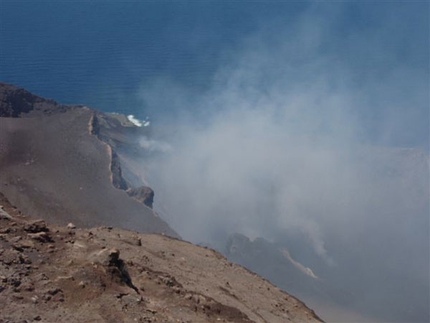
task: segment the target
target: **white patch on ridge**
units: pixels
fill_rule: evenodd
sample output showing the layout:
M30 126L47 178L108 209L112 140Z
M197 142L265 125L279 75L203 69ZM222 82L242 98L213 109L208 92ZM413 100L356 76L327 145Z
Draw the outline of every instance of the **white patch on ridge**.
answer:
M141 121L134 117L134 115L129 115L128 114L127 119L136 126L138 127L142 127L143 125Z
M299 262L293 259L287 249L282 249L281 251L284 256L298 269L303 273L315 279L319 279L310 268L305 266Z

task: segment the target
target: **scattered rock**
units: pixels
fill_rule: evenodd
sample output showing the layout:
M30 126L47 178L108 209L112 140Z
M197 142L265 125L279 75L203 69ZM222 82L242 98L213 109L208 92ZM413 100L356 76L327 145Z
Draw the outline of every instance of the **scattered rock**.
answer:
M10 215L5 211L4 212L3 206L0 205L0 219L5 219L9 220L12 219L12 216Z
M15 236L17 237L10 238L9 241L13 243L17 242L23 239L22 238L21 236Z
M46 224L45 221L41 220L38 220L25 224L24 229L26 231L32 233L48 232L49 230L49 229Z
M51 242L53 241L52 238L49 233L44 231L39 231L41 232L33 233L29 233L28 235L30 238L43 243L47 242Z
M204 296L195 294L192 297L192 299L195 303L200 304L202 305L206 303L206 298Z
M18 294L14 294L13 296L12 294L12 298L16 300L22 300L25 298L23 296Z
M120 252L118 249L112 248L114 249L103 249L92 255L91 257L94 264L99 264L107 267L111 266L112 267L116 267L125 266L122 260L119 259Z
M6 318L8 322L32 322L36 321L57 322L67 321L146 322L213 322L217 321L241 323L248 323L259 320L251 306L264 307L265 298L279 302L282 306L270 308L270 317L264 317L265 321L273 323L285 322L285 312L290 310L296 322L304 322L303 318L313 317L307 322L318 322L310 311L298 318L297 313L303 311L304 306L294 308L287 304L279 290L270 291L267 295L248 295L260 290L266 291L267 283L243 271L237 266L232 269L219 259L193 245L158 235L143 235L118 229L93 228L91 232L84 229L74 230L70 228L52 226L50 230L43 221L29 221L22 215L10 221L0 220L3 227L0 244L0 323ZM254 283L259 286L243 292L232 287L240 284L243 288ZM249 310L245 307L237 307L241 304L249 304ZM219 284L227 284L229 289L221 288ZM138 288L133 285L132 279L136 281ZM233 286L226 283L227 278L231 282Z
M57 288L52 288L51 290L50 288L47 292L48 294L53 296L57 294L57 293L61 291L61 289Z
M24 240L20 241L20 246L23 248L34 248L35 245L33 241L29 240Z

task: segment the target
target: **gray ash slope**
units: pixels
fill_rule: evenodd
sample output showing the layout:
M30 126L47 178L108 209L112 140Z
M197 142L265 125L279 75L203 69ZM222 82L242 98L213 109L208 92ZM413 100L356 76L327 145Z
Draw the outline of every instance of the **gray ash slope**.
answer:
M139 187L132 187L122 177L119 153L132 152L133 143L130 135L140 129L114 115L106 114L84 106L76 105L66 106L32 94L23 89L0 82L0 191L16 206L24 212L60 224L72 222L79 226L88 227L99 225L108 225L145 232L157 232L179 237L150 207L150 203L144 204L146 197L138 196ZM147 194L149 190L139 190Z

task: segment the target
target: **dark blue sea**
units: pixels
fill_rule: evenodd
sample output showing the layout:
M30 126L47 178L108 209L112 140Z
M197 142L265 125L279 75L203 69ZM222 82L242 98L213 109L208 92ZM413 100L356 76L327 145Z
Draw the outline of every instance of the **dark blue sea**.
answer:
M72 0L0 0L0 80L23 87L36 94L67 104L82 104L102 110L135 115L140 118L157 115L161 118L173 111L184 109L205 113L205 107L193 103L193 96L198 98L228 79L217 78L219 71L226 67L234 70L238 65L245 74L247 66L240 65L241 60L253 55L254 39L265 54L261 61L270 69L261 68L257 73L243 81L256 86L263 95L276 79L287 79L285 90L294 89L298 85L306 91L310 84L321 81L329 94L338 91L343 95L358 94L347 104L356 105L351 113L372 141L384 137L384 144L428 147L428 134L429 26L428 3L422 2L353 2L249 1L242 0L226 1L195 0L191 1ZM153 97L142 99L142 89L150 90ZM331 63L318 65L322 57ZM245 55L236 56L246 48Z
M269 6L263 3L225 2L209 2L105 1L15 1L1 0L0 8L0 80L20 86L40 95L63 103L82 104L108 111L139 114L146 109L137 94L139 87L159 77L167 78L195 91L204 91L210 84L217 67L225 61L240 41L257 30L264 21L276 19L285 20L303 7L299 4L291 5L280 11L282 4Z

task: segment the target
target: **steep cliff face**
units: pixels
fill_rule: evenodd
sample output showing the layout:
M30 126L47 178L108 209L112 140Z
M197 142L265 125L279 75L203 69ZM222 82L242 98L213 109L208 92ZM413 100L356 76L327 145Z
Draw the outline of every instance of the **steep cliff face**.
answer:
M94 116L103 117L104 113L82 106L63 106L30 94L25 90L1 83L0 87L2 115L8 117L0 117L0 190L11 202L22 210L57 223L64 223L71 221L81 226L91 226L103 224L135 229L144 232L158 232L179 237L170 227L148 207L128 195L125 190L131 188L122 177L121 168L121 161L115 149L120 149L120 141L127 137L128 128L119 124L110 140L102 125L95 124ZM98 136L104 136L102 141Z
M90 125L91 133L95 135L98 139L106 144L111 148L113 155L112 171L115 177L114 179L116 187L123 189L130 189L148 185L143 176L137 169L142 168L135 166L137 160L141 160L146 156L147 152L141 146L139 142L139 138L151 136L151 127L139 127L129 121L127 117L123 115L114 113L104 113L95 111L91 120Z
M151 208L153 207L154 196L154 192L151 188L144 186L134 189L128 189L127 192L128 195L136 199L145 205Z
M229 259L252 270L271 281L275 284L299 297L314 298L330 298L329 294L319 279L313 274L312 269L306 267L295 261L290 256L288 251L262 238L251 240L247 237L237 233L230 236L227 241L224 253Z

